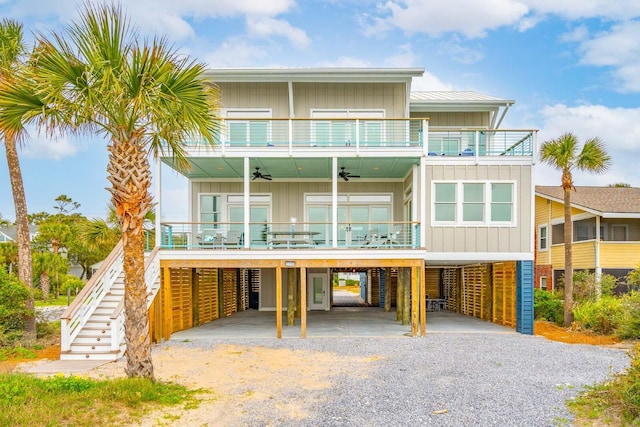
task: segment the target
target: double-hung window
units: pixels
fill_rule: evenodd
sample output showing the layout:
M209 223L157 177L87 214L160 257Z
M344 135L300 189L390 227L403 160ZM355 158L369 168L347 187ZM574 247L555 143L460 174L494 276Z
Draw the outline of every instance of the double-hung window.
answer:
M538 249L541 251L546 251L548 248L548 227L545 223L545 225L540 225L538 229Z
M434 225L445 225L449 224L464 225L506 225L511 226L515 225L515 191L513 182L471 181L466 182L433 182L433 200L432 221Z

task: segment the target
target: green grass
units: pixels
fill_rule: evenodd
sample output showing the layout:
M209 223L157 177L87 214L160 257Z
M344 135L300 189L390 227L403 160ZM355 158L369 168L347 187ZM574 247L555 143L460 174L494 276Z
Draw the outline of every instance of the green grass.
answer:
M1 374L0 379L0 417L0 425L26 426L30 425L63 426L87 426L129 424L137 420L150 411L163 406L180 406L187 409L197 406L196 394L203 390L189 390L177 384L157 382L137 378L131 379L95 380L81 377L60 375L48 378L40 378L22 374Z
M62 295L57 298L50 296L52 297L46 300L35 300L35 306L37 307L48 306L67 306L68 304L68 300L66 295L62 296ZM72 295L70 300L72 303L75 297L73 296Z
M636 346L630 367L625 372L615 376L611 381L591 387L584 393L568 403L569 408L577 418L583 420L589 424L607 425L626 426L640 426L640 347Z

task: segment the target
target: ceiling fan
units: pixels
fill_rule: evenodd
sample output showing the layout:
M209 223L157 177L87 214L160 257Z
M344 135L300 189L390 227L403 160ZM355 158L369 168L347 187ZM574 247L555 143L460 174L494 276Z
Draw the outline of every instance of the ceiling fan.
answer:
M270 174L264 174L260 172L259 167L254 168L257 169L253 172L253 176L252 180L259 179L272 180L272 178Z
M349 181L349 178L360 178L360 176L358 175L354 175L349 172L345 171L345 167L341 167L341 169L337 176L341 177L345 181Z

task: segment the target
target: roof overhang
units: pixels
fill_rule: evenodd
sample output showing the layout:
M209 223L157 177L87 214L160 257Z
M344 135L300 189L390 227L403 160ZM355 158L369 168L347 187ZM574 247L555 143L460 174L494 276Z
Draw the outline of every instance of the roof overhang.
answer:
M397 82L402 83L411 82L413 77L420 77L425 73L423 68L325 68L214 68L206 70L204 75L215 82Z
M571 203L572 207L594 215L599 216L602 218L621 219L640 219L640 212L605 212L598 210L574 203ZM560 204L564 204L564 200L556 197L551 196L547 194L535 191L535 195L545 199L550 200L556 202Z

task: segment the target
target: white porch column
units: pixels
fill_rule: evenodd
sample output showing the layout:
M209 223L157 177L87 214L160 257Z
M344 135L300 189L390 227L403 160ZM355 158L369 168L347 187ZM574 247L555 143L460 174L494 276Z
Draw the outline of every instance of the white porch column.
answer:
M243 248L249 248L250 244L250 175L250 158L244 156L243 181L243 191L244 195L243 198L243 209L244 213L243 218L244 223L243 226L243 233L244 237L243 242Z
M332 248L338 248L338 190L338 164L337 157L333 157L332 160Z
M429 185L427 181L426 166L426 157L423 155L420 159L420 228L420 247L426 249L426 237L427 219L426 215L427 209L430 209L430 201L427 200L427 186Z
M158 156L155 160L155 193L156 207L155 224L155 246L157 247L161 245L161 162Z

